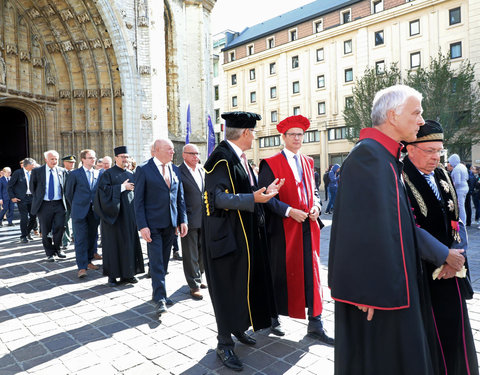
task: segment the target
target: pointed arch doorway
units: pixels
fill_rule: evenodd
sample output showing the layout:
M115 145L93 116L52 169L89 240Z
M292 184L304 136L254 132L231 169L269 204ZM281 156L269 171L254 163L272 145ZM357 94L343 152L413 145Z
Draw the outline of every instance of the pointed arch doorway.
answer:
M0 153L0 169L7 166L14 170L19 168L19 161L28 156L29 152L28 125L28 120L26 115L22 110L7 106L0 106L0 136L1 140Z

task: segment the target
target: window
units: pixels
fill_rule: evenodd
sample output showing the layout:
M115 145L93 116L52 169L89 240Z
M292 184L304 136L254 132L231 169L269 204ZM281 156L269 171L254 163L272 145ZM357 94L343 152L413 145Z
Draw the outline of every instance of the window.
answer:
M268 38L267 41L267 48L270 49L274 47L275 45L275 40L272 36L271 38Z
M353 69L351 68L347 69L345 69L344 74L345 82L352 82L353 80Z
M456 24L461 23L461 9L462 8L459 7L449 10L449 24L452 25Z
M290 40L291 41L297 40L297 29L291 29L293 30L289 30L289 34Z
M299 66L299 57L297 56L293 56L292 59L292 69L298 68Z
M272 75L276 73L276 63L270 63L269 67L270 75Z
M320 141L320 132L317 130L311 130L313 131L308 131L304 133L304 136L303 143L307 143L318 142Z
M300 91L299 81L296 81L292 83L292 90L293 94L299 93Z
M420 21L418 20L414 20L409 23L410 36L412 36L420 34Z
M316 61L323 61L324 59L324 49L322 48L320 48L316 50Z
M318 105L318 115L324 115L326 112L326 107L325 102L319 102Z
M420 67L421 63L420 58L420 52L410 53L410 64L411 68L413 68Z
M233 96L232 99L232 107L237 107L238 103L237 98L237 96Z
M343 24L347 23L351 21L351 11L349 10L347 10L341 13L341 23Z
M380 75L385 73L385 64L384 60L380 60L382 61L377 61L375 64L375 71L377 75Z
M255 80L255 69L250 69L249 72L249 76L250 80Z
M274 87L270 87L270 99L271 97L273 99L277 97L277 91L276 86L272 86Z
M344 41L344 54L347 54L352 53L352 40L346 40L348 41Z
M256 92L254 91L252 92L250 92L250 103L255 103L256 101Z
M328 130L328 140L330 141L334 140L345 139L347 135L347 127L339 127L337 128L332 128Z
M232 74L231 79L231 83L232 85L236 85L237 83L237 76L236 74Z
M347 96L349 97L345 97L345 108L353 108L353 96Z
M217 85L215 86L214 87L214 99L215 101L219 100L219 86Z
M450 44L450 55L451 59L459 58L462 57L462 46L461 42L458 42Z
M374 36L375 42L375 46L381 45L384 44L384 31L382 30L374 33L375 37Z
M213 65L213 75L214 77L218 77L218 72L219 62L217 61L215 61Z
M259 138L259 146L260 148L271 147L279 146L280 144L280 135L275 135L273 136L263 137Z
M271 111L270 116L271 114L271 122L274 123L278 122L278 112L276 111Z
M229 60L230 62L235 61L235 51L233 51L229 53Z
M318 76L317 77L317 88L324 88L325 86L325 77L324 75L320 75Z
M293 115L295 115L295 116L300 114L300 108L301 107L297 106L293 108Z
M252 44L250 45L248 45L247 48L247 55L253 55L254 53L254 45Z
M322 31L323 29L323 20L319 20L314 22L314 33L318 33Z
M216 124L220 123L220 109L215 109L215 122Z
M384 10L384 7L383 0L372 1L372 7L373 13L378 13Z

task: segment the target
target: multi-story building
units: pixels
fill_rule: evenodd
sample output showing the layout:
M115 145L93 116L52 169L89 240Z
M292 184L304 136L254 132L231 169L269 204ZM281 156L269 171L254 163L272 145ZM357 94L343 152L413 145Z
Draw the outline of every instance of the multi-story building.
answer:
M302 114L311 120L311 127L305 136L303 152L313 157L316 165L324 171L329 164L341 163L353 146L346 138L347 130L343 118L343 111L352 99L352 90L356 78L361 76L367 67L375 67L379 74L394 61L402 71L429 65L430 57L436 57L439 50L450 53L453 69L466 58L473 62L480 62L480 0L343 0L319 0L244 30L227 43L223 50L225 62L223 66L224 74L223 109L228 110L244 110L261 114L263 118L258 127L256 144L248 156L254 163L280 150L281 139L276 129L278 122L291 115ZM480 76L480 66L475 73ZM474 155L473 160L480 159Z

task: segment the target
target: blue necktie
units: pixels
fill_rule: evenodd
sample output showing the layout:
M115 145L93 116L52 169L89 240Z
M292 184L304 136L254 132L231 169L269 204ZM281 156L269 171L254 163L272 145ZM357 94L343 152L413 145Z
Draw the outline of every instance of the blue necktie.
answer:
M51 168L50 170L49 184L48 193L48 198L49 200L53 200L55 195L54 181L53 172Z
M293 157L296 163L298 173L300 181L303 181L303 172L302 168L300 164L300 162L297 155L295 154Z
M441 199L440 193L437 186L436 185L431 179L430 177L432 176L433 177L434 172L430 173L432 174L423 174L424 177L429 185L433 191L437 199L440 201Z
M87 176L90 189L92 188L92 180L91 173L93 173L89 170L85 171L87 172Z

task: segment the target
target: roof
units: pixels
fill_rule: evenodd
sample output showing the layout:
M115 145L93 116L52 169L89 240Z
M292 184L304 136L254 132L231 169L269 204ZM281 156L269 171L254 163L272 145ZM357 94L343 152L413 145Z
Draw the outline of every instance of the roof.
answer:
M227 50L252 41L306 21L317 18L320 16L345 7L363 0L318 0L271 19L245 29L235 38L228 43L223 50Z

